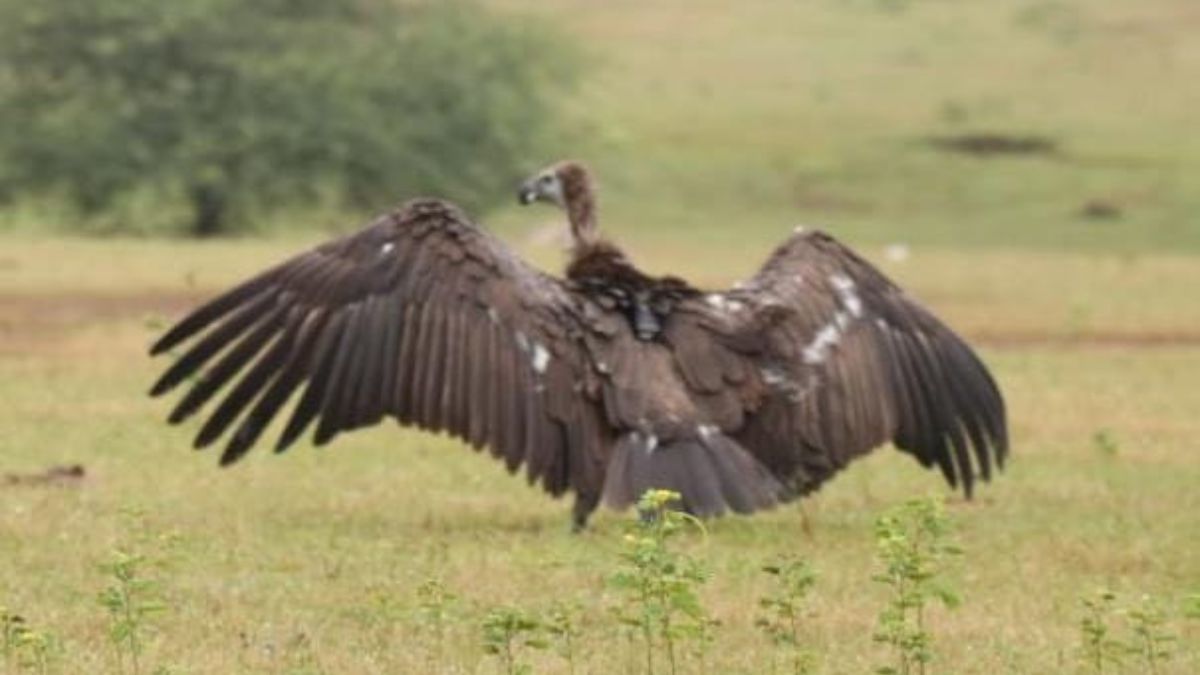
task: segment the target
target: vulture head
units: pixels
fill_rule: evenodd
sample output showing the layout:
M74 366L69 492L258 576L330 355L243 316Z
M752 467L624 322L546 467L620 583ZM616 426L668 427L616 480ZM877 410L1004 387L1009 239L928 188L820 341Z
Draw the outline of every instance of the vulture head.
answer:
M590 175L587 169L579 162L567 160L556 163L538 172L522 183L518 190L518 199L521 204L528 205L539 201L556 205L566 211L570 222L573 237L577 246L593 243L598 239L595 216L595 198Z
M518 190L518 201L523 205L528 205L540 201L552 203L565 208L565 201L563 185L563 181L557 171L557 164L536 173L521 184Z

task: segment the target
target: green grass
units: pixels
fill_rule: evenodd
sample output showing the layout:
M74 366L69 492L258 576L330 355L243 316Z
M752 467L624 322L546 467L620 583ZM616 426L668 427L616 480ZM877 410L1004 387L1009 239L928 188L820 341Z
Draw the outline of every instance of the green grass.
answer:
M575 104L594 129L576 151L598 162L605 178L606 222L615 229L644 238L672 237L682 232L720 245L736 244L747 230L765 232L800 222L825 225L854 241L1134 250L1200 248L1200 193L1193 178L1200 170L1200 139L1195 132L1195 112L1200 109L1200 49L1193 37L1200 26L1200 10L1192 0L999 0L983 2L841 0L726 2L691 0L544 3L527 0L494 0L494 4L551 17L595 53L599 69ZM940 153L921 141L929 136L972 131L1045 134L1061 145L1057 157L981 159ZM1099 199L1116 204L1125 214L1116 221L1091 221L1078 216L1084 202Z
M420 582L437 577L456 593L442 664L452 672L495 672L480 646L479 620L489 607L508 604L535 610L563 599L580 601L585 610L578 650L583 672L611 672L633 652L616 636L605 579L616 565L624 515L601 513L591 533L570 537L566 502L554 502L451 440L385 426L344 437L325 451L302 446L280 458L260 451L232 470L217 470L214 456L187 450L193 428L174 429L162 424L168 405L143 396L160 366L143 355L160 317L280 256L296 242L246 241L193 244L131 240L84 241L6 238L0 298L0 454L3 471L35 471L54 463L83 462L90 477L81 489L0 488L0 603L61 638L60 672L98 672L113 667L104 611L94 597L108 582L98 565L128 536L121 510L140 506L156 530L178 532L183 539L163 585L171 605L143 660L189 672L419 672L429 666L430 636L412 617ZM952 613L934 612L938 673L1055 672L1074 665L1082 596L1108 586L1132 599L1145 592L1176 599L1200 587L1200 465L1196 461L1200 317L1187 289L1200 287L1200 266L1187 256L920 251L905 264L884 263L952 323L979 340L1010 401L1014 447L1011 468L970 504L954 499L949 507L965 549L959 582L965 605ZM797 508L714 522L707 543L695 537L686 545L714 571L703 598L720 622L712 672L762 673L771 655L752 599L768 592L771 580L757 569L784 554L805 554L820 574L803 637L820 656L820 673L863 673L886 657L869 635L886 596L873 582L872 522L884 510L913 495L943 492L939 478L897 453L883 450L851 468L805 505L813 534L805 535ZM771 243L763 238L736 268L716 268L719 249L644 250L648 262L717 284L747 274ZM1194 627L1166 672L1193 673L1200 664ZM554 656L527 653L540 672L565 672ZM549 260L551 253L528 245L523 248Z

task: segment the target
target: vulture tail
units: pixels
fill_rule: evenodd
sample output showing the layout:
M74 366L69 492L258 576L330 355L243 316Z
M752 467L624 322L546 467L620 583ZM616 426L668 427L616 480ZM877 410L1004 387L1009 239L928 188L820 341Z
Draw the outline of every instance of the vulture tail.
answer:
M676 439L660 444L655 437L632 431L618 440L609 463L604 486L604 501L611 508L622 509L635 504L643 493L652 489L665 489L680 493L684 510L701 517L719 516L731 511L746 514L773 506L785 498L785 490L763 465L732 439L706 427L696 437Z

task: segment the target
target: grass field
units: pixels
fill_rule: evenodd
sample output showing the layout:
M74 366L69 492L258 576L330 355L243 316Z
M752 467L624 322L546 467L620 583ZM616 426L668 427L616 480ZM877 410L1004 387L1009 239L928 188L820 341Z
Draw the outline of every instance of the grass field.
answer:
M596 127L578 151L598 160L606 178L609 224L637 236L672 237L681 232L721 246L738 242L746 231L768 232L782 223L824 224L857 241L910 241L960 246L1013 245L1095 250L1200 248L1200 196L1193 177L1199 172L1200 50L1200 5L1189 0L993 0L985 3L936 0L757 0L732 7L718 0L586 1L494 0L494 4L548 16L566 27L596 55L600 74L589 81L577 105ZM931 137L980 132L1043 136L1059 145L1056 153L986 159L940 152L925 141ZM1080 217L1085 204L1097 200L1117 206L1122 215L1110 221Z
M1200 8L1192 1L800 2L764 0L731 4L697 0L537 3L527 0L493 0L493 4L559 21L595 53L599 69L577 102L599 137L578 147L604 172L605 222L643 264L716 287L747 276L796 222L823 225L856 245L979 346L1007 395L1014 442L1010 469L966 503L905 457L886 449L855 465L810 501L750 519L726 518L681 544L713 572L702 599L719 622L707 669L714 673L770 673L775 652L754 624L769 580L758 568L783 552L806 555L819 574L801 639L819 655L818 673L869 673L888 656L870 637L886 593L874 582L874 519L911 496L945 493L964 553L953 577L964 598L960 609L931 613L936 673L1091 673L1078 664L1083 597L1109 587L1126 607L1150 593L1169 610L1174 655L1160 673L1200 673L1200 621L1181 617L1180 602L1200 590L1200 301L1199 136ZM167 404L143 395L162 365L145 358L146 347L167 320L229 283L317 239L317 233L235 241L90 240L7 233L0 243L0 605L56 639L49 673L120 672L99 594L113 579L100 568L123 543L160 551L155 535L178 534L160 578L167 609L154 617L141 669L186 673L502 673L481 647L481 617L499 604L538 611L565 599L583 606L578 673L636 672L637 650L618 634L609 586L630 514L601 513L587 534L567 534L567 509L450 440L386 426L345 436L325 451L302 446L279 458L259 451L230 471L188 449L193 430L166 427ZM982 158L938 152L922 138L978 130L1045 135L1061 145L1051 156ZM549 266L559 255L539 234L553 214L513 210L494 215L497 229L523 253ZM71 487L9 485L3 477L73 463L86 465L87 479ZM417 588L433 578L455 593L441 640L420 606ZM568 672L553 653L525 653L537 672ZM1115 219L1085 219L1079 211L1093 199L1119 208ZM912 246L906 262L887 261L882 247L893 241ZM0 670L22 672L17 660L0 658ZM141 527L123 513L132 507L145 513Z
M479 646L478 617L492 605L514 604L534 610L565 598L580 600L588 612L581 643L587 672L617 672L629 654L605 609L613 600L603 581L614 567L626 516L605 513L585 536L568 535L566 503L554 503L453 442L388 426L346 437L329 450L298 449L285 457L257 454L234 470L218 471L211 455L188 453L189 432L161 424L167 407L142 396L158 367L143 356L160 318L292 247L286 242L223 242L194 246L157 242L8 239L4 246L0 357L0 453L6 471L37 471L50 464L82 462L90 475L80 488L0 487L0 602L63 639L60 672L96 672L114 668L104 612L94 598L109 580L96 566L137 533L120 513L130 505L144 509L153 532L177 532L183 539L164 578L169 605L145 659L187 672L420 672L430 667L431 637L413 616L416 588L427 578L440 578L460 596L439 663L449 672L494 672ZM935 613L939 673L1058 672L1075 664L1082 596L1105 586L1132 600L1147 592L1175 604L1200 588L1200 462L1196 461L1200 319L1186 289L1200 287L1200 267L1184 257L918 251L907 263L883 263L982 346L1010 401L1014 440L1012 467L971 504L952 499L950 509L966 552L957 578L966 603L953 613ZM910 496L942 492L938 477L885 450L855 466L805 506L813 529L805 535L797 508L713 523L707 544L695 537L686 547L709 562L714 575L703 596L721 623L712 672L765 672L771 651L752 624L768 580L756 568L781 552L804 553L821 573L803 638L821 654L821 673L864 673L884 658L869 636L885 594L873 582L872 522L882 511ZM1200 665L1199 628L1176 618L1172 627L1183 641L1168 672L1191 673ZM655 255L652 263L700 273L706 251L695 257ZM565 672L556 657L544 656L538 672ZM54 250L58 273L34 267Z

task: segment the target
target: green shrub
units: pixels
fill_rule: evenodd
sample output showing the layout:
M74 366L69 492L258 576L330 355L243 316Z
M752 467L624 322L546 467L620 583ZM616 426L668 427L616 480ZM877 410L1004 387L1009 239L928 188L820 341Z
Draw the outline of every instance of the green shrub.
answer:
M579 617L581 610L578 602L570 602L558 601L547 611L543 625L546 632L555 642L556 651L567 662L568 672L572 675L576 672L577 650L577 645L580 635Z
M775 563L764 566L763 571L772 576L775 582L773 592L759 599L759 603L764 613L757 621L757 625L764 631L775 645L788 651L792 672L796 675L808 674L813 668L813 654L804 648L800 640L800 623L808 594L816 581L816 574L807 560L794 557L786 557Z
M509 197L512 180L545 158L545 146L556 128L557 95L573 78L579 60L543 30L503 18L469 2L399 2L391 0L190 0L169 3L158 0L41 0L0 0L0 200L29 196L67 199L85 216L106 216L108 226L131 229L121 210L143 201L142 211L173 215L185 222L150 224L181 227L194 234L216 234L244 225L252 213L332 199L351 207L379 209L419 193L437 193L478 208Z
M1148 595L1143 595L1137 603L1131 606L1119 605L1117 594L1105 588L1083 599L1084 614L1080 621L1081 637L1080 661L1086 670L1099 675L1105 672L1118 672L1129 663L1136 663L1138 672L1156 674L1173 658L1173 648L1178 641L1178 636L1172 632L1168 614L1162 603ZM1118 628L1123 626L1125 630L1118 632Z
M1145 671L1155 675L1160 672L1160 666L1172 658L1172 648L1177 639L1168 629L1167 614L1161 605L1151 596L1143 596L1139 604L1128 611L1129 621L1134 636L1129 645L1130 654L1144 663Z
M883 675L908 675L912 673L925 673L927 665L933 658L932 634L927 623L926 608L935 599L948 608L956 607L960 601L958 596L944 580L949 560L962 552L950 539L951 525L940 499L926 498L909 501L878 518L875 530L878 555L883 568L873 579L887 587L891 595L888 604L880 614L875 640L892 647L895 662L876 671Z
M549 644L543 636L545 627L538 617L513 607L498 607L487 611L482 623L484 653L498 657L506 675L521 675L532 672L532 668L520 661L520 649L527 648L542 650L548 648Z
M1081 659L1085 667L1098 675L1105 672L1107 666L1119 667L1128 648L1113 636L1112 620L1116 612L1116 594L1109 590L1103 589L1082 600L1084 615L1080 622L1082 644L1081 651Z
M430 666L438 669L442 668L446 657L445 648L449 623L453 618L452 613L458 601L458 596L446 587L440 579L430 577L417 588L417 606L415 619L420 632L431 644L427 645L426 653Z
M98 602L108 615L109 625L108 636L116 655L117 673L131 672L136 675L142 672L141 658L157 617L168 610L170 606L165 592L163 571L168 567L179 541L177 534L157 532L148 525L145 513L135 508L123 509L123 535L108 559L98 566L107 577L108 583L98 595Z
M639 521L635 530L627 534L621 557L624 566L609 577L611 585L622 593L622 602L616 612L619 621L640 635L643 642L646 673L655 673L655 652L660 647L665 651L669 672L676 674L679 660L676 643L687 640L698 644L703 667L703 649L712 638L711 623L700 601L698 589L708 579L708 573L699 560L671 548L668 542L690 524L703 530L703 526L694 517L673 508L681 496L668 490L649 490L638 502Z
M42 675L51 672L51 664L59 649L58 641L52 634L29 625L25 618L0 606L0 665L4 665L4 672L27 672Z

